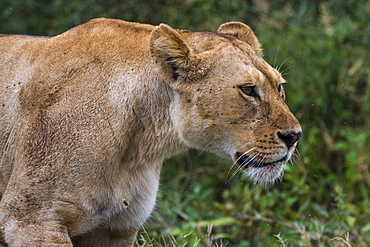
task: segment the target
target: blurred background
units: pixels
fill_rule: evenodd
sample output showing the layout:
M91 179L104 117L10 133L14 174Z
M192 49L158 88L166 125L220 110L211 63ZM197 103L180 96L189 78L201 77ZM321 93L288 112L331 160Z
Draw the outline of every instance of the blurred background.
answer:
M289 83L285 87L288 105L300 121L304 132L298 146L299 154L292 164L287 164L286 174L281 182L265 187L257 187L246 177L240 174L227 183L232 171L232 161L221 159L209 153L193 150L165 161L157 206L150 220L141 228L136 246L370 246L370 34L370 0L304 0L300 1L272 0L76 0L0 0L0 33L12 33L42 35L57 35L72 27L97 17L106 17L153 24L166 23L176 28L216 31L219 25L228 21L241 21L252 27L263 46L264 58L281 72Z

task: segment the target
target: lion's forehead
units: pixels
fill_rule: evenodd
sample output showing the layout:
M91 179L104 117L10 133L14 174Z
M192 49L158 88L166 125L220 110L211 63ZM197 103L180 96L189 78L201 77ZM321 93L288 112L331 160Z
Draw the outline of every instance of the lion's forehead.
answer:
M219 47L214 47L214 53L222 57L220 59L216 57L218 63L225 64L234 67L236 73L234 75L247 82L261 82L263 83L267 81L275 86L279 84L284 83L285 81L280 72L265 61L260 55L256 53L246 44L242 44L234 45L229 41L224 41L219 43ZM225 68L226 70L231 71L234 69L232 68Z
M281 74L276 69L269 66L256 66L252 63L247 62L243 64L237 68L237 73L230 73L231 76L236 77L233 81L240 85L245 84L258 85L265 84L269 84L274 87L278 86L280 84L285 82L285 81Z
M264 69L253 67L250 68L250 74L253 78L256 81L261 82L268 81L274 85L277 85L285 82L284 78L281 75L276 69L269 66L267 67L262 68Z

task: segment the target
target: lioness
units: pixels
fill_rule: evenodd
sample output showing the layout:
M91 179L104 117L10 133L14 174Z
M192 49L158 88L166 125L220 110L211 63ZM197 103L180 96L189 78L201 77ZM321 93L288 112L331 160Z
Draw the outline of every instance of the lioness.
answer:
M216 33L176 30L164 24L155 26L108 19L95 19L55 37L35 37L19 35L4 35L0 37L0 197L0 238L10 246L133 246L139 226L148 218L154 206L162 163L165 158L190 148L204 149L232 159L247 174L259 183L269 183L282 176L284 163L290 159L301 134L300 124L287 107L282 85L285 81L279 72L263 60L259 42L250 27L238 22L231 22L221 25Z

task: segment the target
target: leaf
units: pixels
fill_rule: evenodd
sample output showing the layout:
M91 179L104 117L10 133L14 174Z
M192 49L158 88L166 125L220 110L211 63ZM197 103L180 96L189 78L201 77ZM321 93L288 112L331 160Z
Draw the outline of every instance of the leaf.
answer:
M347 219L347 225L348 223L349 227L353 228L355 225L356 221L356 217L351 216L347 216L346 221Z
M313 207L319 214L327 218L329 218L329 215L326 209L320 205L318 204L314 204Z
M236 219L232 217L221 217L223 218L219 218L206 221L200 221L197 225L197 226L202 227L204 227L210 224L214 226L225 226L239 224L239 221Z
M367 224L367 225L363 227L361 231L364 233L369 232L370 232L370 223Z

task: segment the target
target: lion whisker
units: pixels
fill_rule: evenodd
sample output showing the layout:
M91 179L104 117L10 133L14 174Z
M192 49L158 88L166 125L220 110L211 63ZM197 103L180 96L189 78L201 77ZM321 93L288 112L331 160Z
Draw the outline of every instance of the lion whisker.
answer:
M197 138L203 133L206 128L205 126L198 134L196 137Z
M296 65L292 65L288 67L281 72L282 76L288 75L283 73Z
M291 160L290 158L289 162L292 166L296 163L298 163L295 161L300 160L301 160L300 155L298 150L296 149L294 153L292 155Z
M237 148L240 149L249 144L257 142L255 141L257 140L252 140L254 141L247 142L241 146Z
M265 163L266 157L267 159L267 154L264 154L263 156L256 160L260 163Z
M253 162L256 157L258 157L259 153L260 152L256 152L254 155L252 152L252 156L249 156L247 160L243 161L243 163L238 167L237 168L229 178L226 182L226 184L229 184L232 180L238 173L242 172L244 167L245 167L252 162ZM249 152L257 148L255 147L244 153L236 160L231 168L230 168L227 176L228 176L232 168L237 162L237 161Z
M258 147L254 147L250 149L237 158L237 159L232 165L229 170L227 174L227 178L229 176L230 172L238 161L245 155L250 152L256 149ZM255 141L252 141L248 142L237 148L240 149L246 145L250 144L254 142L257 142Z
M275 55L273 67L276 68L276 64L277 58L280 48L281 43L280 41Z
M280 71L281 67L291 58L291 56L289 57L282 62L280 66L278 66L277 70Z
M194 160L197 160L200 156L206 149L217 137L215 136L205 147L201 150L195 158Z

